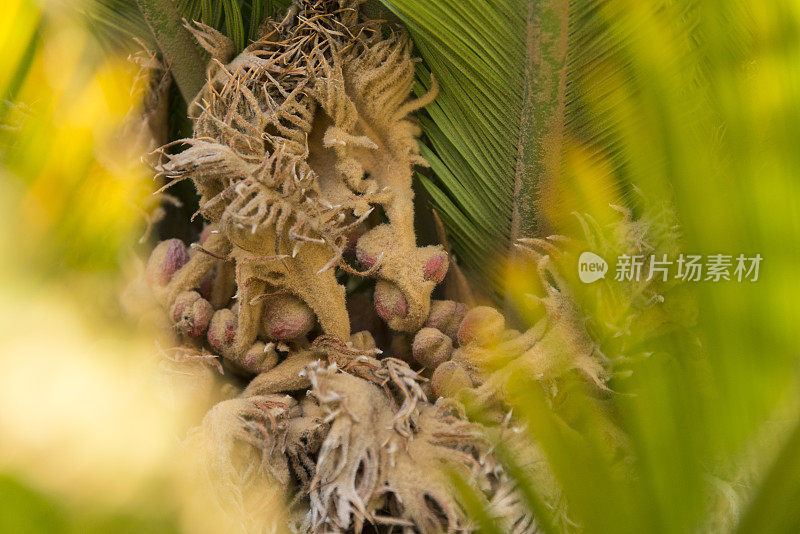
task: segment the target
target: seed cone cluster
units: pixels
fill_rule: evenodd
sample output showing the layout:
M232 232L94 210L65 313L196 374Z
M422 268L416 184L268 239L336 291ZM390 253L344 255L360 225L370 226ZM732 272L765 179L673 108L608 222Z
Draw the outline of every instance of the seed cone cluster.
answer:
M515 330L497 309L430 297L453 265L443 246L417 247L413 221L412 168L424 164L416 146L420 130L411 114L434 98L436 89L419 99L411 99L414 71L409 38L400 30L389 30L361 17L357 0L297 0L282 19L263 21L258 39L233 59L231 41L211 28L200 24L188 27L212 55L206 86L189 107L195 124L193 137L161 147L156 169L171 184L190 179L201 197L198 214L208 222L198 241L189 247L176 238L159 243L152 252L145 273L148 285L170 323L175 346L165 367L175 376L175 389L194 391L210 409L189 440L202 459L196 470L205 474L220 502L248 532L284 531L287 520L296 533L383 532L475 532L452 481L453 472L469 482L505 532L519 534L538 530L514 483L494 456L492 443L499 438L557 508L558 487L537 446L509 413L511 377L537 379L549 396L562 395L564 383L577 377L601 400L610 393L606 384L644 339L633 339L626 325L635 320L649 324L647 338L675 329L662 297L673 286L649 281L642 286L598 289L615 292L615 298L598 297L590 315L581 310L559 263L566 256L548 239L521 240L518 244L538 274L540 321L525 331ZM649 251L654 224L635 220L625 210L609 241L591 220L579 217L589 249L604 253ZM603 355L586 325L591 314L602 317L616 343L614 358ZM614 458L624 443L610 422L606 430ZM283 500L289 504L291 518L276 518L268 504ZM462 406L479 406L488 424L469 421ZM374 280L371 298L364 292L356 277ZM605 307L608 302L631 302L623 314Z
M200 214L210 222L209 235L201 250L211 257L225 257L234 267L239 299L237 338L225 355L240 360L255 339L264 306L263 296L278 292L293 295L311 309L323 332L346 340L350 333L344 287L336 281L335 267L356 270L343 263L343 254L354 239L357 259L380 282L378 294L392 295L391 305L382 307L392 329L412 331L418 328L428 314L431 292L447 271L447 257L441 247L416 247L413 221L412 166L423 163L415 140L420 128L408 115L434 98L435 90L418 100L410 100L414 72L407 35L397 32L384 39L374 24L359 20L356 2L319 2L299 2L281 22L265 21L261 28L262 37L234 59L216 58L209 69L209 83L190 107L195 116L194 137L179 142L185 149L173 154L174 144L163 148L158 169L172 183L191 178L200 194ZM209 27L192 27L199 40L216 55L232 48L226 38ZM170 285L167 298L172 299L204 277L215 262L198 258L192 277ZM366 227L366 220L376 207L382 210L389 222Z
M194 136L159 148L156 169L171 184L190 179L201 197L199 213L208 223L198 241L189 247L176 238L161 242L154 248L144 273L152 293L170 320L181 357L170 360L169 369L203 381L203 397L219 400L189 439L202 454L201 469L207 473L222 504L255 531L270 530L270 519L264 504L283 497L293 506L292 526L296 532L361 532L367 524L409 532L473 531L450 475L456 472L482 492L508 532L533 532L536 523L521 503L516 488L494 457L483 427L468 420L455 401L433 397L427 376L449 360L467 309L460 303L430 300L433 289L445 278L450 260L442 246L417 247L414 227L412 169L425 163L417 151L418 126L411 114L434 98L436 90L416 100L411 98L415 74L409 38L400 30L383 32L378 23L361 18L356 0L305 0L296 2L282 19L263 21L258 39L233 59L229 39L200 23L188 27L213 57L208 69L208 83L190 106ZM373 299L346 292L346 276L374 278ZM222 393L209 393L207 365L214 363L230 378ZM389 336L372 327L388 324ZM375 337L390 355L382 357Z

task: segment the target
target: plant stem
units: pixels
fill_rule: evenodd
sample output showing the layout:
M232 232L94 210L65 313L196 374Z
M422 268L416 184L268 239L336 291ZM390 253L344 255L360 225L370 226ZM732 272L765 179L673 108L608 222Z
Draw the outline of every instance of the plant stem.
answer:
M569 0L528 0L524 101L520 127L511 232L512 252L514 242L520 237L541 237L544 222L541 214L542 190L552 183L559 168L563 137L566 83L566 65L568 38Z
M202 88L204 84L204 67L207 59L190 34L183 26L180 15L172 0L137 0L138 5L147 23L154 35L165 60L170 66L172 74L180 91L187 103L192 101Z

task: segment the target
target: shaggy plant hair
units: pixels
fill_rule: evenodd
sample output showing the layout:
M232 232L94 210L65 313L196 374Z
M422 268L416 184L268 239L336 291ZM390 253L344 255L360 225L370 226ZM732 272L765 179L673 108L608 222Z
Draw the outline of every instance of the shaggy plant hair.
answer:
M454 475L469 482L509 533L534 532L537 525L495 456L487 435L508 432L504 440L511 449L520 437L507 414L505 379L519 371L547 382L575 370L601 392L608 377L603 357L586 330L581 313L538 242L524 244L537 264L545 295L541 300L547 317L525 333L508 328L504 316L494 308L430 299L435 286L444 280L451 262L443 246L417 247L414 225L413 166L425 164L416 145L420 130L412 114L435 97L437 88L413 100L414 64L407 34L360 17L357 0L297 0L282 19L263 21L258 39L232 59L233 44L216 30L199 23L188 27L212 56L205 86L188 108L194 121L194 136L161 147L156 170L171 184L190 179L200 196L198 213L208 222L198 241L188 248L178 239L163 240L152 252L146 270L147 281L171 323L181 357L171 357L169 369L208 383L208 365L215 364L238 378L207 398L224 399L212 408L188 441L202 453L200 465L223 506L256 532L279 527L265 510L277 499L286 499L292 511L291 524L296 532L361 532L367 525L407 533L470 532L476 530L453 483ZM500 414L492 429L468 420L458 400L476 401ZM361 293L347 292L344 275L374 279L373 306L364 305ZM391 343L377 346L378 328L354 329L354 317L366 325L382 320L392 332ZM536 446L526 443L515 446L530 456Z

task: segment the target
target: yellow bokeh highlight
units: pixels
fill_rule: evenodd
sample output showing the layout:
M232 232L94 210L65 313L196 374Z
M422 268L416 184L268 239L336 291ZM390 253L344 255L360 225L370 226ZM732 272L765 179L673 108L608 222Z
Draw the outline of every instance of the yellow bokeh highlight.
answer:
M16 125L9 135L9 146L4 173L6 179L23 181L24 194L14 218L29 234L29 240L11 246L18 258L80 269L110 269L117 264L119 253L141 234L144 223L143 210L152 200L152 174L140 162L141 151L134 139L123 135L124 122L134 116L138 105L131 92L137 68L118 54L104 58L98 54L84 29L68 18L54 13L48 19L49 23L43 28L42 45L29 67L28 75L9 114L9 123ZM3 57L14 57L5 47L0 52ZM17 47L16 40L7 40L10 48Z

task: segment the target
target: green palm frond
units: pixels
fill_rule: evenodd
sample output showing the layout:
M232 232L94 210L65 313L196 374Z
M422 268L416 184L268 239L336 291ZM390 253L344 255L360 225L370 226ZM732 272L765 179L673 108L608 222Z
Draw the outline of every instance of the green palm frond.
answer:
M496 292L500 287L502 261L488 262L484 258L508 255L516 238L547 234L549 228L543 213L549 200L543 192L558 176L565 137L593 140L604 150L614 147L608 130L592 131L582 111L584 104L575 84L613 45L594 15L601 2L591 0L536 2L513 0L486 0L426 2L421 0L386 0L382 2L406 24L424 61L419 68L419 83L427 90L431 72L441 85L441 95L427 108L421 122L428 141L422 150L432 167L434 178L420 177L446 224L459 260ZM615 162L614 169L623 169L623 162Z
M202 22L223 32L233 40L236 50L240 51L256 36L259 24L265 17L273 15L277 9L284 9L291 1L285 0L178 0L159 4L167 6L173 5L180 18ZM90 23L90 28L101 43L111 48L129 48L132 36L152 45L156 45L153 36L136 0L98 0L79 8Z
M88 27L92 29L92 33L102 46L109 49L123 49L130 48L133 37L140 40L149 46L155 46L152 35L134 0L98 0L91 3L81 4L79 8L88 22Z
M12 74L9 79L0 81L0 123L2 123L8 110L10 103L15 101L18 94L31 68L35 58L35 54L41 43L41 34L42 20L41 15L37 15L37 19L31 25L30 31L27 35L23 34L26 44L21 50L23 51L18 58L6 58L7 62L17 60L13 65Z

